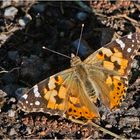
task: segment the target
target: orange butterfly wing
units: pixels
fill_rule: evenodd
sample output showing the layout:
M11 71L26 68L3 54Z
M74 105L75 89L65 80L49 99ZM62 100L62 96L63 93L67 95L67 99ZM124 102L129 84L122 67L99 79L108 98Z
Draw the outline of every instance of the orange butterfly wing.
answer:
M57 114L66 117L80 118L82 117L88 119L92 119L96 117L100 117L97 109L95 105L91 102L89 98L84 92L80 83L76 78L74 73L72 69L68 69L68 70L63 71L48 78L36 85L30 90L21 97L18 103L18 106L23 110L27 112L46 112L50 114L57 115Z
M126 93L126 92L128 85L128 75L131 68L131 66L133 59L137 52L140 47L140 34L138 33L134 33L113 41L95 52L85 59L84 63L88 65L88 68L90 72L90 76L97 82L101 89L102 93L100 93L100 97L105 105L111 109L117 108L121 103ZM94 69L98 70L96 71L101 71L104 75L103 77L99 76L101 74L96 73Z

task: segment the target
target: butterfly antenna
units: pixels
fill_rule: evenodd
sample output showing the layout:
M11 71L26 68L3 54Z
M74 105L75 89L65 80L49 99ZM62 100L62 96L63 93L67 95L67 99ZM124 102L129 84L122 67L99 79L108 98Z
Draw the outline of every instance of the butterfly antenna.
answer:
M82 24L80 36L77 49L76 56L78 55L80 45L82 37L83 30L84 28L84 24Z
M72 58L64 54L58 52L50 49L44 46L42 48L49 51L54 53L65 57L69 59L70 59Z

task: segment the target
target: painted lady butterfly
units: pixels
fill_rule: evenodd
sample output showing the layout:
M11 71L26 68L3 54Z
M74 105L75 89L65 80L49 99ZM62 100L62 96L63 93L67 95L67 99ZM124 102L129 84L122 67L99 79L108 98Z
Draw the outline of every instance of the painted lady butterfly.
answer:
M60 72L42 81L31 88L27 93L23 94L18 103L18 104L24 111L29 112L46 112L53 115L57 114L69 118L71 117L75 119L84 118L90 120L97 117L100 117L99 111L97 105L97 100L99 100L103 105L111 110L118 108L125 96L127 90L128 84L128 76L131 66L132 61L137 52L140 47L140 33L133 33L135 34L130 34L119 39L115 40L101 48L93 53L82 62L78 56L72 55L71 60L71 68Z

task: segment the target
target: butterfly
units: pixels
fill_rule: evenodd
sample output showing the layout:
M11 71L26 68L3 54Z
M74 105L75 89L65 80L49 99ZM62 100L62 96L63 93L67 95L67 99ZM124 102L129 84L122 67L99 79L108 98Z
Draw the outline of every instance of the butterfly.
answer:
M68 118L73 117L71 118L78 119L82 118L90 120L100 117L100 113L98 107L98 101L107 108L111 110L117 109L121 104L125 97L128 86L128 75L130 71L132 62L134 57L137 53L140 46L140 33L134 33L125 36L119 39L113 41L96 51L90 55L83 61L78 57L72 54L71 59L71 68L60 72L47 78L39 83L35 85L26 93L22 95L18 102L18 106L23 110L27 112L45 112L54 115L59 115Z

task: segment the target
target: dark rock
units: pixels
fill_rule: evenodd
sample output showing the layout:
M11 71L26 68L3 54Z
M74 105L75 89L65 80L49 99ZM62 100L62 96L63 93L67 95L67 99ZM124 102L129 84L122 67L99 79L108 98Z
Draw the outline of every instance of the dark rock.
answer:
M88 13L82 12L78 12L76 15L76 19L80 21L83 21L87 19L88 15Z
M15 95L18 100L20 99L23 94L29 90L28 88L19 88L15 91Z
M41 76L42 72L42 61L39 57L35 55L31 55L30 58L24 57L22 58L21 71L21 75L26 81L28 78L28 82L34 82Z
M15 61L20 58L19 57L18 51L8 51L8 56L11 60Z
M32 8L35 10L35 13L43 13L45 9L46 5L43 3L38 3L34 5L33 6Z
M7 94L7 95L11 96L15 96L15 92L18 87L18 85L14 84L7 84L3 89Z
M98 29L101 31L101 38L100 42L101 40L100 45L103 46L111 41L112 37L114 33L114 31L112 29L108 28L102 28Z
M13 76L15 75L11 73L5 73L2 77L2 81L6 84L10 84L14 83L16 79L14 78L17 78Z
M78 54L79 56L84 57L88 56L92 52L92 49L89 46L85 40L82 39L80 42L80 46L78 46L79 45L79 39L76 40L74 42L72 42L72 46L73 47L72 50L75 52L77 51L77 49L80 49L78 50ZM78 48L79 47L79 48Z

